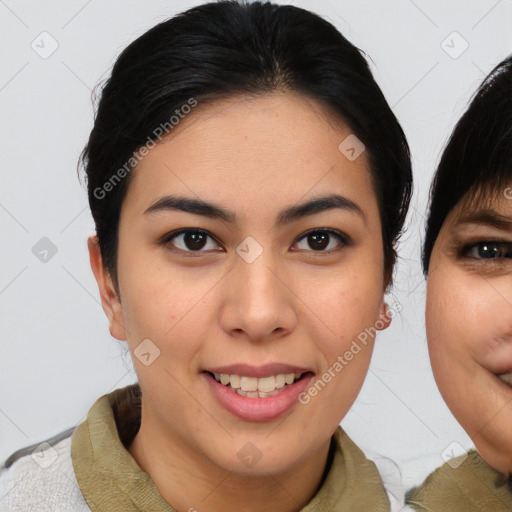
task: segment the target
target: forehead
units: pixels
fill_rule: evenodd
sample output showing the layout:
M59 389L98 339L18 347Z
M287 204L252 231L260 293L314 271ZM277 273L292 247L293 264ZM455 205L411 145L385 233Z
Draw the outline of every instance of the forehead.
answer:
M133 170L126 200L140 211L147 207L148 201L166 192L177 191L228 203L234 208L246 208L249 202L254 208L283 201L285 197L296 200L308 194L336 190L347 195L355 195L361 202L375 200L366 151L354 160L348 159L339 149L340 144L351 135L351 128L320 103L296 94L275 93L256 97L243 96L219 99L198 105L189 115L185 116L167 137L147 154Z

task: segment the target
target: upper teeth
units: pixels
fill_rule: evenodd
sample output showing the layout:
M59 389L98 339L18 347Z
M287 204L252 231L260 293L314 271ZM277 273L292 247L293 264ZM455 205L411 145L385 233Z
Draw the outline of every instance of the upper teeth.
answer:
M299 373L279 374L278 375L259 378L246 376L222 374L214 373L215 379L225 385L230 385L234 389L240 389L246 392L255 392L257 391L266 393L271 392L284 387L287 384L291 384L303 374Z

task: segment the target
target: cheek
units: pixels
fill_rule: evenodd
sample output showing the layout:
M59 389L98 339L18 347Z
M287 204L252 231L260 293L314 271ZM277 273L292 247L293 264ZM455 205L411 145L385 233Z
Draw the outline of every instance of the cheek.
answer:
M443 364L441 359L447 357L452 358L444 364L470 365L469 359L481 362L484 353L488 351L491 340L501 337L512 329L510 305L496 291L494 284L481 276L461 271L453 266L445 268L438 267L434 275L428 279L427 286L426 317L426 328L430 354L433 364Z
M329 331L324 329L326 335L321 338L322 345L321 350L331 362L346 352L355 340L361 346L361 353L357 358L361 363L371 356L371 350L376 324L379 319L380 308L383 298L383 284L379 274L364 273L358 272L346 272L344 275L330 281L330 285L324 285L315 297L311 297L311 304L319 304L318 309L325 324L330 327ZM352 367L359 366L353 363Z
M311 304L321 312L321 317L331 329L322 337L320 351L324 353L330 363L350 350L354 340L361 349L354 348L358 353L350 364L351 370L362 369L366 372L372 350L376 325L378 321L384 294L383 261L379 256L382 252L382 246L375 241L362 250L353 253L338 269L334 270L328 278L323 278L319 288L310 287L312 281L302 276L304 292L309 294Z
M472 327L475 312L469 303L460 296L460 287L455 285L448 276L442 276L438 269L435 278L429 278L427 285L426 316L426 331L431 357L441 353L445 354L455 351L468 349L464 345L469 343L468 334L474 335Z
M161 258L153 258L151 264L143 262L136 253L119 262L119 274L122 285L121 293L123 318L128 330L128 340L133 350L144 339L149 338L161 349L164 356L171 352L173 361L194 353L200 340L205 338L203 330L207 325L209 290L219 281L220 277L211 273L200 275L200 269L189 269L182 271L160 262ZM176 340L179 340L179 347L175 347Z

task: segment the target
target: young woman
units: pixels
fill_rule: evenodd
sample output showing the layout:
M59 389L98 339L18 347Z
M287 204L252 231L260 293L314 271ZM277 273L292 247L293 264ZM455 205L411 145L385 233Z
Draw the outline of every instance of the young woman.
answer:
M193 511L388 511L390 504L374 464L367 459L338 425L359 393L368 369L376 331L387 327L392 316L383 299L391 278L397 244L411 195L411 170L407 141L359 51L325 20L297 7L225 1L198 6L152 28L122 51L102 92L92 132L83 154L90 204L97 231L88 241L91 262L112 336L128 343L139 382L99 398L82 424L47 443L36 455L16 454L7 461L3 484L13 489L4 499L8 510ZM34 463L34 456L49 461L56 453L58 457L43 470Z
M408 502L419 510L452 511L512 511L512 436L510 428L512 421L512 136L512 55L493 70L480 87L466 112L457 125L444 152L432 186L430 209L423 255L424 272L428 273L426 319L430 357L436 382L448 406L475 444L476 449L436 470L421 487L410 492Z

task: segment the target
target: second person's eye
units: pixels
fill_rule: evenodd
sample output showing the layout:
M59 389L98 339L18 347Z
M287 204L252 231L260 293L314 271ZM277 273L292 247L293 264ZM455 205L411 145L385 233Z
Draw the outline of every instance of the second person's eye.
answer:
M512 243L502 242L491 242L479 242L468 247L465 252L467 257L478 259L493 259L512 258Z

